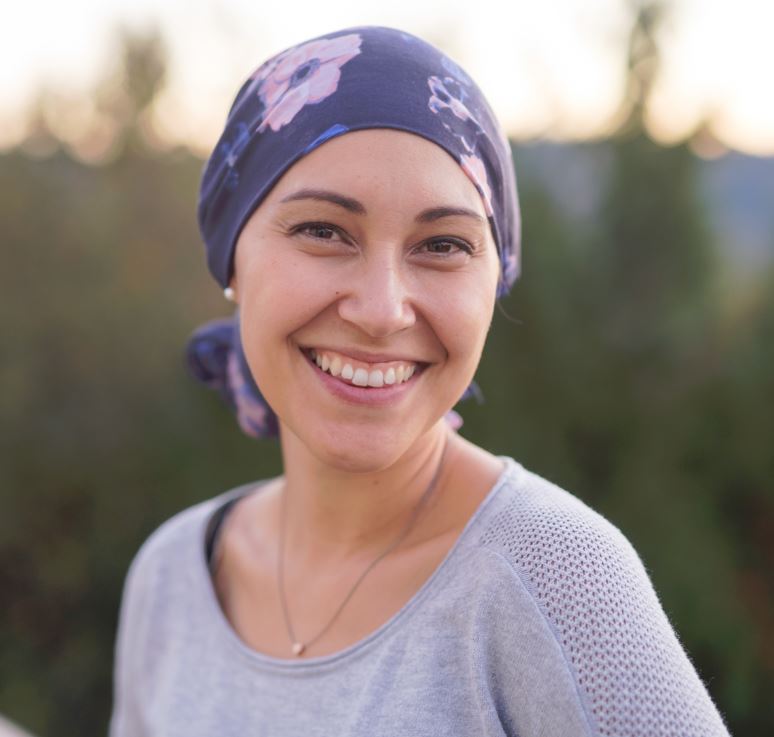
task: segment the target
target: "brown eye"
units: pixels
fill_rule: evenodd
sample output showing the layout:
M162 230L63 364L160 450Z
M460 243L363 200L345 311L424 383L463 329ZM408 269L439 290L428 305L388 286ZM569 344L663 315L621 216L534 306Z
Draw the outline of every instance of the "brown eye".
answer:
M350 241L345 232L336 226L326 222L304 222L290 228L289 233L294 236L300 237L309 240L328 243L349 243Z
M427 249L430 253L441 254L447 254L451 252L455 249L455 245L448 241L432 241L427 245Z
M315 238L323 240L331 240L336 235L336 231L331 227L321 224L311 224L302 227L303 231Z
M324 221L308 221L296 224L288 229L288 236L295 240L299 248L315 255L326 255L339 256L352 253L353 249L356 249L356 242L344 229L337 225Z
M428 241L424 245L424 249L431 254L441 256L449 256L459 252L470 254L473 250L469 244L464 241L454 238L439 238Z

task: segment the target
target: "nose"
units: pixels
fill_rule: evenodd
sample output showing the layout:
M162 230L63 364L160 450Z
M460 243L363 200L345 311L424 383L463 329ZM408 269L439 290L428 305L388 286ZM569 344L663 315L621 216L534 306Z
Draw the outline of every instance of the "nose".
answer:
M338 302L339 316L344 320L355 325L373 338L384 338L401 331L415 324L416 320L408 274L389 257L381 258L373 257L364 259L359 263L358 268L352 275L352 281L343 289L344 295Z

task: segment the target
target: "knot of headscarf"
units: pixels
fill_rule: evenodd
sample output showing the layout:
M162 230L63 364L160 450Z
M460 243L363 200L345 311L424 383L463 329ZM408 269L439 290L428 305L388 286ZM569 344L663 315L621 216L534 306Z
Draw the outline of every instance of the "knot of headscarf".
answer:
M292 47L266 61L243 83L230 110L223 132L203 171L197 217L206 248L209 269L222 288L230 285L236 242L245 223L279 179L295 162L333 137L357 130L387 128L413 133L438 145L455 159L480 193L501 262L498 296L506 294L520 272L520 222L514 169L509 145L480 89L456 63L422 39L397 30L379 27L361 27L335 32ZM259 437L276 434L278 421L257 388L245 360L236 319L211 322L196 331L189 342L188 357L194 376L217 389L236 410L240 425L246 433ZM465 395L477 393L474 386Z

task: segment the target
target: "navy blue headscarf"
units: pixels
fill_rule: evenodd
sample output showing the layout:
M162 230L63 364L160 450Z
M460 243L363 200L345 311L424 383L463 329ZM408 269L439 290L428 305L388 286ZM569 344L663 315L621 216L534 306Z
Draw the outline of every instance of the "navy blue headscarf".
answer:
M397 30L379 27L359 27L332 33L290 48L263 63L242 86L230 110L224 131L204 169L200 190L198 218L210 270L221 286L227 288L233 273L234 250L242 227L279 179L294 163L329 139L356 130L386 128L414 133L438 145L456 160L480 193L500 259L499 297L507 292L520 271L520 222L514 170L509 145L479 88L455 62L421 39ZM277 420L255 385L239 340L238 315L228 319L214 321L199 328L190 339L186 356L195 376L218 391L235 410L242 430L256 437L277 435Z

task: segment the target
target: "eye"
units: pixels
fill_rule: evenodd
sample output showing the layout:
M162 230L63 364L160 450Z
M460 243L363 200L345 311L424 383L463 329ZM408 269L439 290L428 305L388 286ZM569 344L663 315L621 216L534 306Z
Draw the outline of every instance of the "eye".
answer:
M458 253L472 254L474 250L471 245L462 239L447 237L441 237L426 241L420 247L420 249L432 255L441 256L452 256Z
M308 236L314 240L323 241L333 241L337 239L346 240L339 228L330 224L322 222L311 222L297 225L292 228L292 234L299 234Z

